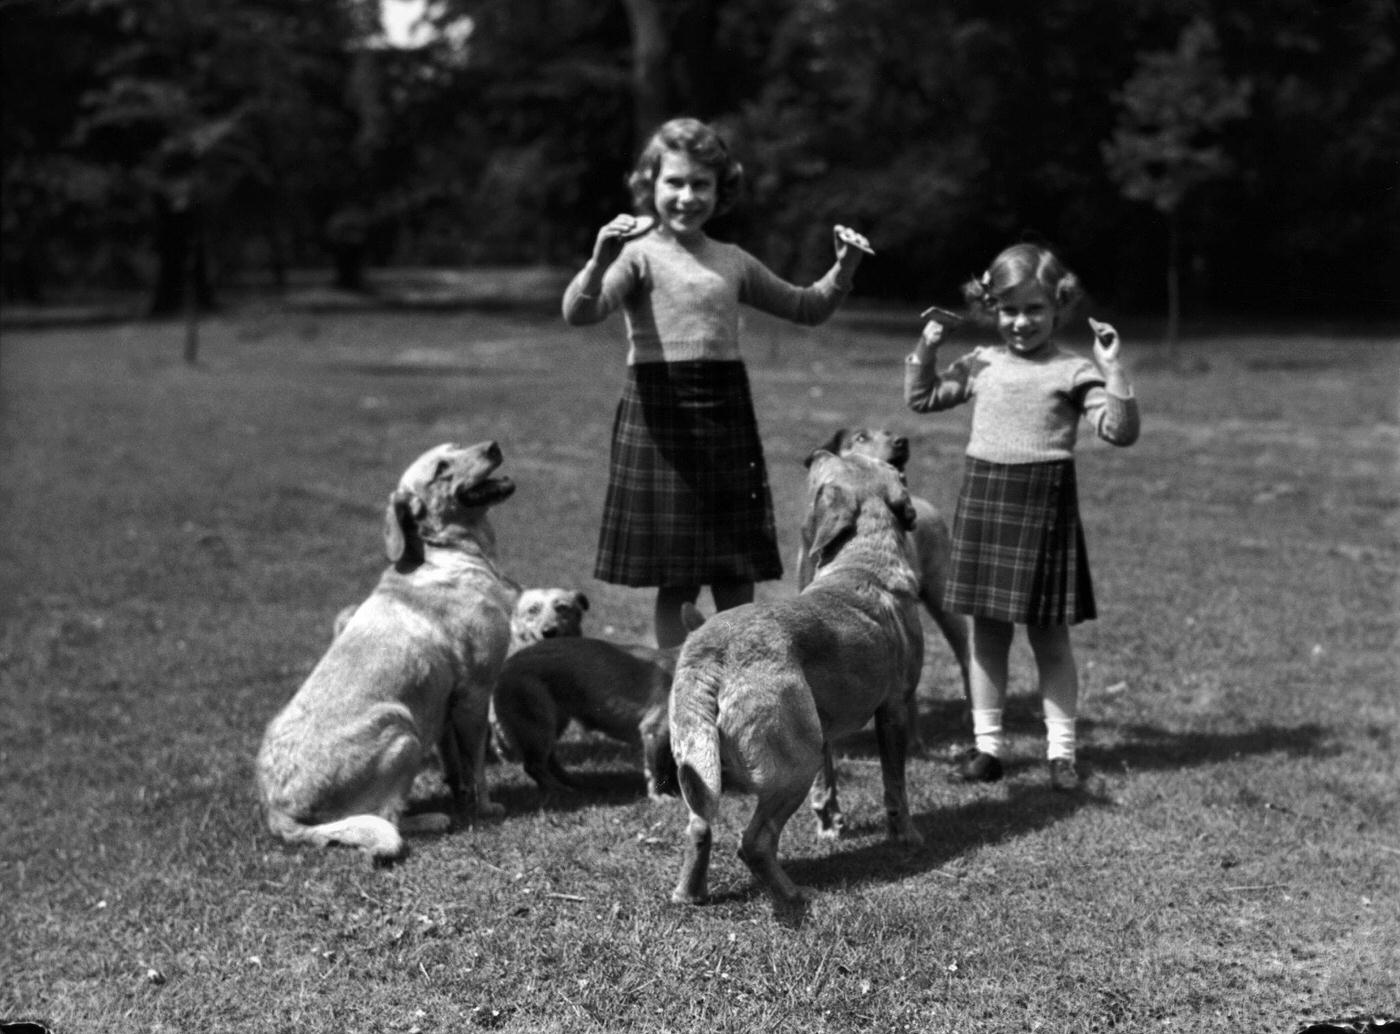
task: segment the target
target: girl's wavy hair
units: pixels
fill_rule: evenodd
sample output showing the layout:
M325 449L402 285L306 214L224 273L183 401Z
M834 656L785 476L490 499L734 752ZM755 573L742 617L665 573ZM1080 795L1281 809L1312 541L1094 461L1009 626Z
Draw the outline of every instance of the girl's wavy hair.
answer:
M1035 281L1045 290L1055 305L1057 322L1069 315L1085 301L1086 293L1077 276L1049 249L1034 243L1019 243L1007 248L997 255L984 273L962 285L962 292L970 310L981 322L993 321L1001 296L1028 281Z
M743 169L741 164L731 156L727 144L712 126L693 118L676 118L665 123L656 130L643 148L627 181L636 212L654 214L654 195L656 181L664 155L668 152L683 152L715 172L717 189L715 216L729 211L737 201L743 185Z

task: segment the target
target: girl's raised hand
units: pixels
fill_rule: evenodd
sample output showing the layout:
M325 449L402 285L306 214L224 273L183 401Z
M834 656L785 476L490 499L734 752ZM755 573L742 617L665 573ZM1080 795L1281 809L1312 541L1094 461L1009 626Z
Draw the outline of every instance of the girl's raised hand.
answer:
M838 224L834 228L834 238L837 262L848 272L853 271L859 263L863 255L874 255L873 249L865 236L850 228Z
M924 326L921 335L919 344L930 351L938 347L942 340L945 332L944 325L935 319L930 319Z
M1092 318L1088 318L1089 325L1095 337L1094 350L1095 358L1100 364L1107 363L1114 363L1118 361L1121 345L1118 333L1112 325Z
M643 235L652 229L656 222L654 217L647 215L620 214L600 229L595 240L593 259L596 264L603 267L610 265L617 257L625 243Z

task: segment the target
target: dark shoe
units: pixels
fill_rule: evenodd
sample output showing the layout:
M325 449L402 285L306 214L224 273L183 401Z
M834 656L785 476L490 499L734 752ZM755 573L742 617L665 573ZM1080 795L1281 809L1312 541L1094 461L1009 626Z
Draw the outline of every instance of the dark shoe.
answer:
M1079 790L1081 783L1081 778L1074 761L1067 758L1057 758L1049 761L1049 777L1051 789L1060 792L1073 792Z
M980 751L974 751L956 767L950 777L953 782L997 782L1003 777L1003 769L1000 760L996 757Z

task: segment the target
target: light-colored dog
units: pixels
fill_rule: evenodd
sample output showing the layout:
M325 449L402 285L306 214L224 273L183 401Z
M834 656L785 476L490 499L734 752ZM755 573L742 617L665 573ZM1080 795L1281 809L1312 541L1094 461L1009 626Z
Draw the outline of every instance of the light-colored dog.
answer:
M931 502L917 495L910 495L918 518L913 534L916 573L919 579L919 599L951 650L960 669L966 722L970 722L971 694L969 676L969 635L966 621L961 615L948 612L943 604L943 594L951 553L951 534L945 517ZM838 455L860 454L879 459L894 466L907 485L906 468L911 455L908 438L880 428L856 427L839 429L820 448ZM916 701L911 703L910 726L910 750L921 753L924 748ZM801 551L798 562L799 588L806 584L807 559Z
M622 645L595 638L563 637L534 642L507 658L494 695L495 734L509 743L511 752L547 797L578 788L560 762L555 748L570 721L641 749L648 796L655 798L667 792L674 793L674 765L670 756L667 708L678 648L663 650L643 645Z
M517 651L525 646L548 638L581 636L583 616L591 606L586 595L580 591L562 588L530 588L522 591L511 618L511 652Z
M510 650L513 652L528 644L556 636L577 636L582 634L582 618L590 605L587 597L582 592L563 588L533 588L519 591L519 596L512 612L510 627ZM333 637L339 635L359 607L358 603L341 608L333 621Z
M352 614L294 697L268 725L256 763L258 787L271 832L292 843L356 846L377 862L395 860L405 852L401 832L440 831L451 825L446 814L403 815L407 794L428 753L439 743L459 810L470 798L479 814L498 814L487 793L484 772L488 704L508 648L514 591L496 569L494 533L487 518L488 509L514 493L510 478L493 476L503 459L495 441L465 447L444 443L422 454L404 473L385 510L385 549L391 564L371 594ZM449 705L460 715L455 736L446 735Z
M874 717L880 751L888 829L893 837L912 845L921 839L909 815L905 785L908 701L919 683L923 646L910 535L917 517L907 489L891 465L860 455L841 457L819 450L809 465L807 514L801 534L813 569L809 584L794 598L744 605L717 613L687 639L678 661L670 708L670 727L681 792L690 813L684 862L672 899L683 904L706 901L708 864L722 783L757 794L756 809L742 837L740 856L780 906L799 905L809 897L780 867L777 856L779 836L822 767L824 746L831 738L855 732Z

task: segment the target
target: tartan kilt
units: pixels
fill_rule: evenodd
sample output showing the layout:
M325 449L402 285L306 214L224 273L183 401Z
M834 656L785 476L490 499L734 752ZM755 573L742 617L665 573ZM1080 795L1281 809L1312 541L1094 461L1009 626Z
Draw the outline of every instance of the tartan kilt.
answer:
M967 457L963 482L955 512L950 572L944 588L944 605L954 612L1018 623L1042 626L1074 624L1097 617L1086 547L1079 515L1074 462L1067 460L1007 465Z
M630 586L711 586L717 581L763 581L782 577L770 488L745 366L742 362L705 360L632 364L613 424L609 475L594 575L603 581Z

